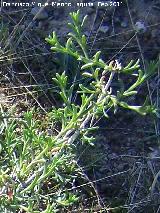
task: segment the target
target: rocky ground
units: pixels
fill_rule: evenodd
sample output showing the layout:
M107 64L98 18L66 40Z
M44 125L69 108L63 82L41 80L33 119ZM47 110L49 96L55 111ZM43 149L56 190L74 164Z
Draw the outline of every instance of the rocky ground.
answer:
M110 119L106 121L102 119L99 123L101 127L96 135L96 143L94 147L83 147L78 152L80 164L86 167L86 173L90 179L94 181L96 187L101 196L101 205L115 206L119 207L112 212L159 212L158 206L160 202L158 198L159 194L159 176L155 176L159 171L160 150L159 149L159 120L155 120L150 117L140 117L134 113L119 111L116 115L112 114ZM0 74L1 80L1 84L0 89L3 102L9 107L13 105L17 107L17 113L20 113L33 105L39 106L44 110L54 105L58 105L58 101L53 94L54 89L51 79L60 66L57 63L44 39L55 30L63 43L68 31L67 27L68 17L68 13L77 9L76 5L76 1L71 1L74 5L56 8L48 6L40 8L36 6L22 8L13 6L1 8L1 70ZM160 4L158 0L142 0L128 1L121 2L120 7L96 7L97 1L94 1L94 7L88 7L81 8L81 12L82 16L88 14L88 21L85 29L85 33L88 37L89 50L91 54L99 49L102 50L103 58L106 62L114 58L118 58L124 64L131 59L135 59L140 58L142 66L145 70L146 64L146 60L154 60L158 58L160 46ZM149 95L151 101L159 106L159 73L148 82L148 90L142 87L140 91L140 97L137 101L141 103L145 100L146 95ZM92 162L90 166L88 162Z

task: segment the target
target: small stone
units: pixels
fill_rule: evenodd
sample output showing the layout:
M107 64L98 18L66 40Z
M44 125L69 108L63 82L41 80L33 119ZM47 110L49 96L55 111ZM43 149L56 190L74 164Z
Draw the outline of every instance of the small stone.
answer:
M160 150L158 149L154 149L156 148L149 147L149 148L152 152L150 154L151 159L152 158L159 157L160 155Z
M90 34L89 31L85 31L84 33L86 37L87 35L87 38Z
M136 156L137 154L135 150L131 149L128 150L128 155L131 155Z
M25 30L26 26L24 24L20 26L20 27L22 31Z
M44 22L43 21L39 21L38 26L38 28L42 29L44 26Z
M144 23L145 22L139 21L137 21L135 25L135 28L137 32L141 33L145 33L147 29Z
M105 25L104 25L99 28L99 32L106 33L109 31L109 26Z
M38 20L43 20L48 18L48 14L45 10L38 7L34 7L33 9L32 7L31 14L37 17L35 18Z
M129 21L125 20L121 22L121 27L125 28L128 27L128 22Z

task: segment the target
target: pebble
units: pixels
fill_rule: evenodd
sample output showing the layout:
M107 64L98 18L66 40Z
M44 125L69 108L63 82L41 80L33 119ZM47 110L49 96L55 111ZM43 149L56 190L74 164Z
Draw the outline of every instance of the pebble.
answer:
M121 27L125 28L128 27L128 22L129 21L125 20L121 22Z
M32 15L36 16L36 20L43 20L48 18L48 13L43 9L40 11L41 8L37 7L33 7L35 8L32 8L31 13Z
M152 158L159 157L160 155L160 150L156 148L157 149L152 148L152 150L150 146L150 150L152 151L150 154L151 159Z
M90 34L90 32L88 31L86 31L85 30L84 35L88 37Z
M104 25L99 28L99 32L106 33L109 31L109 26L105 25Z
M39 21L38 26L38 28L43 29L44 25L44 22L43 21Z
M135 25L135 28L137 32L141 33L145 33L147 29L144 23L145 22L139 21L137 21Z
M20 25L20 28L22 31L25 30L26 27L24 23L23 25Z

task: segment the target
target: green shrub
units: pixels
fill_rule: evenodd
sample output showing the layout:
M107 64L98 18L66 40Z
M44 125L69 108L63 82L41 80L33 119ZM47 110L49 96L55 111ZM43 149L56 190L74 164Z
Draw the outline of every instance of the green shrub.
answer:
M99 51L91 57L88 53L87 39L82 33L86 17L80 22L79 11L71 13L72 23L68 23L72 32L68 34L69 38L64 46L59 42L55 32L45 40L52 46L51 48L54 52L61 53L71 56L78 61L81 67L81 75L85 78L84 83L68 84L68 77L65 72L56 75L53 79L59 89L58 93L62 99L63 105L61 108L55 108L41 119L36 118L37 113L34 111L26 112L23 117L18 119L8 118L7 122L3 112L1 115L1 141L0 145L1 149L0 164L1 168L0 173L0 212L17 212L21 210L25 212L35 213L42 212L48 213L55 212L62 212L70 206L76 203L80 196L78 189L72 190L75 181L81 174L76 162L76 158L74 152L74 142L78 139L93 145L94 138L91 136L92 132L98 128L95 124L96 120L101 116L108 117L108 111L113 109L115 113L119 107L135 111L143 115L150 113L158 114L155 106L147 105L147 100L143 106L129 105L126 98L137 94L137 88L149 78L154 72L158 63L151 63L145 73L141 70L138 59L136 62L132 61L124 67L116 60L112 61L107 65L101 58L101 52ZM134 82L127 88L122 79L125 75L130 76ZM58 121L60 129L57 134L53 134L53 126ZM73 97L78 93L79 104ZM118 88L113 86L113 82L117 82L118 75Z

